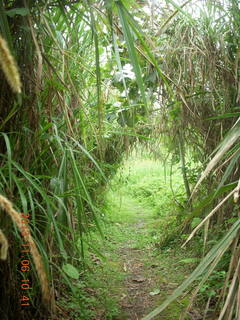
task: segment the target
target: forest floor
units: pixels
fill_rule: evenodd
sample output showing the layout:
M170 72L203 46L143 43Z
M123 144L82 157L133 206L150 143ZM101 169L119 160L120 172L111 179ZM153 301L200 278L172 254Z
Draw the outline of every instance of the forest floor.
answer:
M158 245L157 236L158 226L160 222L152 213L150 209L139 204L137 200L125 195L121 200L121 204L116 204L117 198L112 203L111 212L111 221L107 220L103 228L105 240L102 242L99 236L95 234L95 248L99 249L107 259L101 259L92 252L89 257L94 267L86 282L86 286L85 291L91 294L94 299L91 308L93 315L91 319L98 320L104 320L108 319L117 320L135 320L140 319L147 314L164 301L167 296L171 294L174 290L189 274L194 264L184 263L188 258L192 259L192 254L191 250L182 250L173 246L167 247L161 250ZM187 307L189 300L189 296L184 296L174 302L155 320L175 320L180 319L181 314ZM183 319L202 319L201 314L196 310L192 309ZM84 316L77 319L85 320Z
M148 159L133 158L127 160L114 178L104 196L101 212L101 228L103 236L93 228L92 232L87 235L84 243L86 256L85 263L89 269L82 274L80 281L72 282L75 291L74 298L67 302L72 311L69 319L80 320L134 320L141 319L161 304L188 276L197 264L199 248L192 242L186 249L181 249L181 244L187 236L180 234L178 230L181 214L175 200L176 196L179 202L184 201L185 195L181 174L177 167L172 178L172 186L174 186L174 194L168 183L169 170L165 170L161 162ZM187 292L166 308L155 320L178 320L190 302L190 294ZM184 320L195 320L204 318L194 306L184 317Z

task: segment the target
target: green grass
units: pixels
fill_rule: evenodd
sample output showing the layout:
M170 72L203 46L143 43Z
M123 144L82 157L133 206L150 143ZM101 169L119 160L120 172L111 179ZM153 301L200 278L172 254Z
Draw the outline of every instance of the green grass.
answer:
M85 249L86 254L85 261L90 270L84 274L75 283L76 290L75 297L70 304L76 312L73 318L78 320L91 319L107 319L118 320L129 319L127 314L122 314L121 305L122 297L128 295L126 284L130 272L124 269L125 264L134 259L141 261L142 266L141 273L147 280L151 276L151 285L142 294L148 298L150 291L160 290L160 294L156 296L144 312L151 311L169 295L177 285L181 283L190 272L195 264L193 251L180 249L176 250L174 245L182 239L176 234L179 211L179 207L174 204L172 191L169 186L169 168L166 169L166 181L164 176L165 172L162 163L149 159L139 159L134 156L123 163L105 194L101 226L104 238L93 228L89 235L85 235ZM186 306L189 298L180 298L163 313L164 319L177 319ZM184 199L184 194L182 180L177 168L173 178L174 191ZM162 248L162 243L168 234L173 236ZM87 245L88 236L91 241L91 247ZM188 257L190 262L184 262ZM100 251L103 256L98 255Z
M183 183L181 174L179 168L176 167L173 169L172 182L173 193L170 187L170 165L164 166L162 162L151 160L153 159L143 159L139 158L135 155L126 162L124 162L118 173L113 181L113 190L118 190L120 196L125 193L130 194L142 204L152 208L157 215L162 216L165 214L169 214L169 205L171 204L172 211L180 208L174 206L176 197L179 202L182 202L185 200Z

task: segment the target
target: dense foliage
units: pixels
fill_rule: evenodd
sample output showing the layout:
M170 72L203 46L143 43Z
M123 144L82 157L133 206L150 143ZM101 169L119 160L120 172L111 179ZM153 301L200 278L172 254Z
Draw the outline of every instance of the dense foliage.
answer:
M237 0L221 0L178 3L171 0L162 1L106 0L64 1L0 0L0 32L18 65L22 86L15 90L9 81L12 71L6 67L13 59L7 60L2 42L0 57L2 70L0 74L1 133L0 148L0 192L13 203L18 212L30 213L31 219L31 233L42 257L51 287L51 310L53 316L56 296L62 295L63 287L74 291L66 274L74 274L74 266L86 267L84 252L84 236L94 227L101 231L99 224L101 217L100 207L102 195L110 179L116 172L125 154L137 143L147 146L152 154L163 161L181 166L185 190L176 195L174 208L180 208L181 220L178 231L191 233L189 239L202 227L204 257L194 272L165 303L144 319L152 319L197 279L201 282L192 296L196 296L205 281L224 269L223 289L218 288L216 294L208 299L206 311L213 300L219 319L239 318L239 207L239 142L240 88L239 84L240 8ZM2 214L0 221L1 229L11 245L7 261L0 261L1 287L0 299L2 319L14 319L19 312L19 319L41 318L47 312L41 304L37 285L30 295L33 308L23 313L18 302L22 295L18 285L26 275L15 270L21 261L19 248L22 240L19 233L7 216ZM159 205L157 198L159 185L153 181L148 190L144 187L130 190L136 197L150 199L156 212L171 205L172 195ZM39 274L32 264L31 282L36 282Z

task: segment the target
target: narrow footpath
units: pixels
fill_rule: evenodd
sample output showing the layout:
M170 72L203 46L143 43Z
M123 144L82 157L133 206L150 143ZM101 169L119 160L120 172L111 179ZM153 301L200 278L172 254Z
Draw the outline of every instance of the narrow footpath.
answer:
M105 250L106 260L92 258L96 260L93 277L94 281L91 281L95 296L105 294L105 305L102 303L94 309L96 315L94 320L104 320L108 319L117 320L137 320L146 315L161 303L188 275L192 269L193 265L180 262L191 255L191 251L182 250L170 243L168 248L160 249L158 231L161 223L161 219L156 219L151 210L140 205L137 200L126 195L119 201L116 197L112 196L112 201L109 206L111 212L108 212L104 229L105 240L103 244L98 237L95 240L95 246L98 246L99 251ZM156 320L177 320L185 309L189 301L189 297L183 296L175 302L170 305ZM198 311L190 311L184 319L202 319Z

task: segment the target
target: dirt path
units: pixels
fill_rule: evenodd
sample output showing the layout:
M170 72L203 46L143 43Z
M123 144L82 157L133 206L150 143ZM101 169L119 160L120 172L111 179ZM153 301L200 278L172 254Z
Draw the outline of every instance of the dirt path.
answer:
M110 308L115 309L111 306L101 306L101 310L97 310L97 316L93 320L140 320L163 302L188 275L191 270L191 266L181 263L181 260L187 257L191 257L191 251L185 252L170 246L171 247L160 250L158 239L155 235L158 231L158 222L151 212L147 209L142 208L134 199L125 200L124 205L114 219L106 225L104 232L106 236L105 253L108 258L106 262L102 262L97 264L94 277L100 281L99 287L104 288L107 298L115 300L118 311L116 315ZM189 301L189 297L182 297L172 304L155 320L178 320L182 311L185 309ZM202 319L195 314L192 318L190 313L188 319Z
M124 281L124 285L126 289L126 294L121 297L120 304L122 312L122 318L125 314L128 319L137 320L142 318L142 316L155 304L153 303L157 300L155 295L150 295L149 289L153 287L154 283L153 279L150 275L146 276L148 270L145 265L145 260L148 255L149 257L149 249L144 248L142 249L129 248L129 243L126 243L127 246L121 247L118 251L122 261L122 267L127 275ZM145 225L144 221L140 221L133 226L138 233L142 233L143 238Z
M124 263L124 267L127 273L127 276L124 282L127 294L123 295L120 302L120 306L122 311L122 316L127 314L127 319L131 319L135 320L140 319L153 304L154 297L149 296L149 290L153 285L152 278L146 278L146 270L144 269L144 265L142 261L142 254L145 253L140 250L129 250L123 249L121 255L123 259Z

